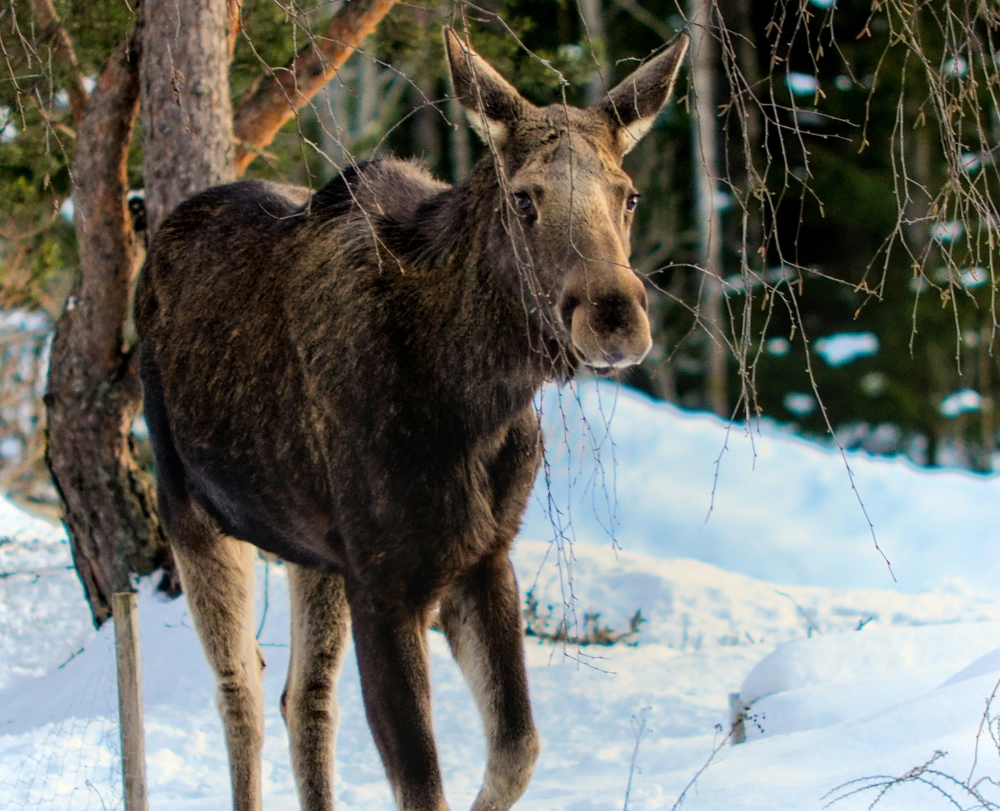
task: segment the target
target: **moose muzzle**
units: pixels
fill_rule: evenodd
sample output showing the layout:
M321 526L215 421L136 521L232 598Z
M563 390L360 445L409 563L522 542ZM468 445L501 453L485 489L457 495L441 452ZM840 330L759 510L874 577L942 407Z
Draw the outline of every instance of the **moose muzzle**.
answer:
M561 314L564 326L569 331L574 348L583 363L596 370L628 367L641 362L653 345L647 313L647 298L643 284L627 265L591 261L589 270L578 283L571 283L564 292Z

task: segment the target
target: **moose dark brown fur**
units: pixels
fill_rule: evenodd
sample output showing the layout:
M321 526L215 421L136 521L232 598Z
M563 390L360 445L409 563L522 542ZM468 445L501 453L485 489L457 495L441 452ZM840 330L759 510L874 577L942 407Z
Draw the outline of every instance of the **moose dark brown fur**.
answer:
M446 810L432 729L425 634L435 611L482 714L489 759L475 811L507 809L524 793L540 746L528 699L518 589L508 556L543 452L532 397L545 380L569 378L581 364L605 373L640 361L651 345L644 287L628 265L629 225L637 196L620 162L665 103L688 42L685 38L640 68L595 108L534 107L448 29L445 34L455 90L491 150L467 183L454 188L436 181L414 164L388 159L352 167L316 193L255 181L209 189L182 204L159 229L141 279L136 305L146 417L155 454L160 507L205 654L214 669L230 758L235 809L259 811L263 717L260 656L253 628L253 545L287 560L291 595L291 663L282 704L303 809L332 810L333 755L337 721L336 685L348 633L353 630L367 716L400 810Z

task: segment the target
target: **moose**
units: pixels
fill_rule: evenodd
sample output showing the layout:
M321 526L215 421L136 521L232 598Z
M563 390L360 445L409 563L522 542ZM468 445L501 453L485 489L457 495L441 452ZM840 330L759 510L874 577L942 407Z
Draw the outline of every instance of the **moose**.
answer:
M351 166L318 191L251 180L212 188L187 199L164 221L152 243L136 294L140 376L156 471L159 508L202 647L215 675L237 811L260 811L264 715L261 682L263 663L253 626L256 549L287 563L291 609L290 665L281 704L301 806L309 811L332 810L338 676L352 632L369 725L400 811L447 811L432 726L426 633L436 618L478 704L487 741L487 766L474 811L507 810L526 790L540 747L528 696L520 598L509 556L544 450L532 397L546 381L568 381L582 366L604 376L641 361L652 345L645 289L629 265L629 233L638 194L621 166L623 157L650 128L669 96L689 41L683 36L587 109L532 105L448 27L443 31L455 94L489 149L464 184L447 186L415 163L389 158Z

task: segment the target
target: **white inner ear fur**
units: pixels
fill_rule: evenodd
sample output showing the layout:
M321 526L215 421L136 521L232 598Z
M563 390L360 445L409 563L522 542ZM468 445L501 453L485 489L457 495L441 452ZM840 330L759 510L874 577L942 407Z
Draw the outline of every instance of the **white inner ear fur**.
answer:
M655 122L657 116L655 115L638 119L630 124L618 130L618 137L620 146L623 154L627 154L650 130Z
M508 126L502 122L490 119L483 115L477 110L466 108L465 112L470 125L485 142L498 147L502 145L508 136Z

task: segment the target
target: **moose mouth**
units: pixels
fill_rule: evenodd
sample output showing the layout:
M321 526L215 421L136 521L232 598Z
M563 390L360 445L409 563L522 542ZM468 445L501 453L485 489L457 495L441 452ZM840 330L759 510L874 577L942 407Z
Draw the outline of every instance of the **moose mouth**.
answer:
M580 348L572 344L573 353L581 365L594 376L601 378L615 378L634 363L628 362L622 362L623 358L617 353L605 356L599 359L588 358Z
M587 370L597 377L604 378L611 378L615 376L616 372L620 371L619 367L607 364L599 363L593 363L584 361L584 365Z

